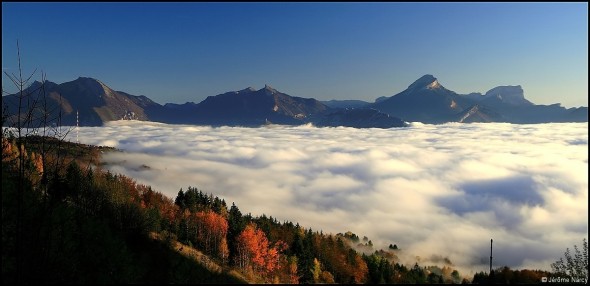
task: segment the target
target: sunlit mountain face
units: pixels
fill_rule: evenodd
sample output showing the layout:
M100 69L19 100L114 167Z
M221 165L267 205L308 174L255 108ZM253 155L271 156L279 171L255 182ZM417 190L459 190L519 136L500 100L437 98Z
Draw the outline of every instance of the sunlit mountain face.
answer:
M289 220L325 233L352 232L370 237L376 248L385 248L392 242L402 249L400 256L404 263L438 264L444 257L466 274L488 269L490 240L494 239L494 265L506 265L512 268L549 269L552 262L562 255L565 248L578 243L588 232L588 123L519 124L497 123L448 124L434 125L414 123L408 127L388 129L319 128L312 125L292 126L273 125L257 128L172 125L134 121L114 121L102 127L83 127L78 130L80 143L114 146L124 152L105 153L103 159L110 171L125 174L173 198L181 188L193 186L237 204L244 213L272 215L280 221Z

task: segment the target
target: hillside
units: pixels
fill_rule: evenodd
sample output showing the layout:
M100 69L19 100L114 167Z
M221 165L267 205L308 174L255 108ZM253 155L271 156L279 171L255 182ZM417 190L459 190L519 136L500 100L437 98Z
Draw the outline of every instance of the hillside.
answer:
M170 242L148 236L151 226L148 214L127 194L130 179L105 173L97 169L91 171L88 166L97 165L100 152L109 152L113 149L57 141L52 138L32 137L20 141L27 147L25 153L18 152L14 141L2 139L2 226L2 283L32 283L36 284L55 283L76 283L80 284L109 283L214 283L245 283L239 276L229 274L225 271L213 271L204 264L170 246ZM55 148L48 152L44 163L40 157L42 144L53 144ZM24 170L24 181L14 170L19 164L19 158L23 159L27 166Z

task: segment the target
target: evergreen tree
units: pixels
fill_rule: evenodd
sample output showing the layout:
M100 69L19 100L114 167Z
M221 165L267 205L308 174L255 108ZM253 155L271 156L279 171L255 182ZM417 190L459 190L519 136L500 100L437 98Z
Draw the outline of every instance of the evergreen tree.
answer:
M182 187L179 191L177 196L175 200L175 204L180 207L181 210L185 209L186 205L185 204L185 197Z
M237 246L236 239L238 236L244 229L246 225L246 222L239 209L233 202L229 212L228 219L228 231L227 238L229 249L229 255L228 260L233 263L237 254Z

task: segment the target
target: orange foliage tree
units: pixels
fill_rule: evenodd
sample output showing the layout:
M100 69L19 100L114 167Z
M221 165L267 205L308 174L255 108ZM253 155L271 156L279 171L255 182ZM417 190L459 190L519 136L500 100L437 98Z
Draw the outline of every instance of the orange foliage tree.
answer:
M228 228L228 222L223 216L212 211L207 211L203 212L198 212L194 214L194 216L196 223L196 232L197 240L208 254L215 254L224 260L229 255L226 239Z
M266 275L280 268L279 257L280 259L280 252L286 248L286 244L281 241L279 241L272 246L270 246L269 242L263 231L259 229L253 224L248 224L245 229L241 232L237 238L237 246L238 254L236 258L237 260L237 265L246 270L250 265L258 272Z

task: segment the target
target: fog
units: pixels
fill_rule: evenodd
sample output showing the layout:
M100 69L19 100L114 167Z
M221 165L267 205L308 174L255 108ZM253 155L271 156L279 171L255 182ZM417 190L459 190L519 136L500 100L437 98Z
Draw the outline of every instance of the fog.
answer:
M257 128L189 126L117 120L102 127L83 127L79 129L80 143L111 146L125 151L105 154L103 158L111 171L127 175L174 199L181 187L192 186L225 199L229 206L234 201L242 212L276 217L280 221L288 220L325 233L351 232L369 237L377 248L386 248L390 243L399 245L405 264L441 265L440 258L447 258L465 274L489 270L490 238L494 240L494 266L550 270L550 264L562 256L566 249L580 244L588 235L588 123L572 123L520 125L514 124L452 124L436 125L414 124L407 128L379 129L330 128L274 126ZM75 141L76 132L72 132L70 140Z

